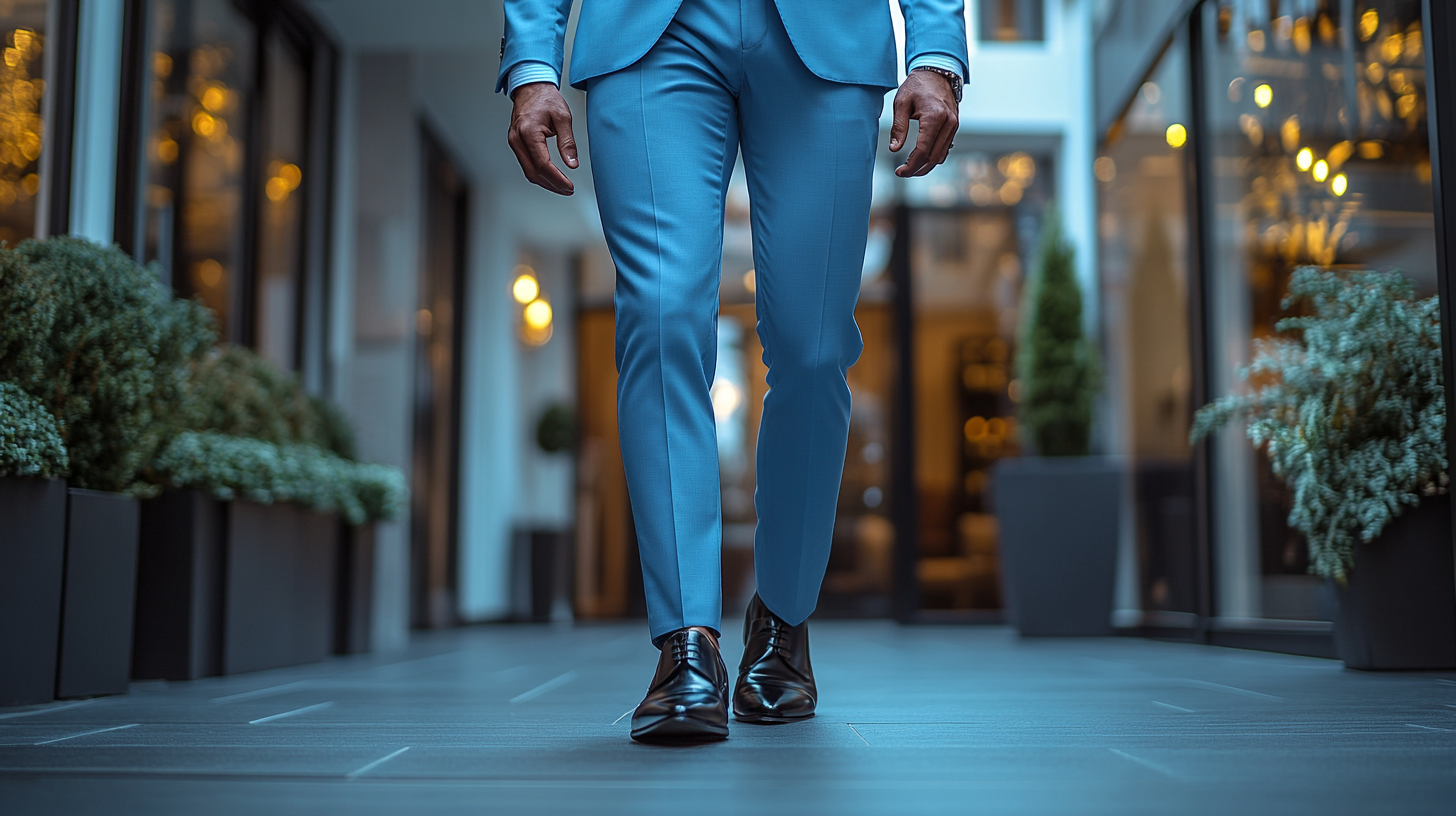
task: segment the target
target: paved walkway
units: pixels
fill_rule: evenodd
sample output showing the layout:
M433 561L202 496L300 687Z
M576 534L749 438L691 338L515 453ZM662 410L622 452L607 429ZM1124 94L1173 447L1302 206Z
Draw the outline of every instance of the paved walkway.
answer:
M629 742L625 717L644 689L655 657L640 625L475 628L420 637L407 653L336 660L330 664L182 684L138 684L129 696L0 713L0 814L77 814L390 814L457 813L890 814L935 813L1035 814L1456 814L1456 673L1364 674L1324 660L1129 639L1022 641L1003 628L901 627L891 624L826 622L812 629L822 698L819 718L805 723L770 727L736 724L728 742L689 748L647 747Z

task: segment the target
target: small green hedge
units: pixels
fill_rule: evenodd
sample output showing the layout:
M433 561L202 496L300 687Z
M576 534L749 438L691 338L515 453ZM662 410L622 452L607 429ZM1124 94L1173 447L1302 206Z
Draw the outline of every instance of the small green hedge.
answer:
M199 302L176 299L154 271L141 268L122 250L62 236L0 249L0 474L67 477L73 486L149 496L166 487L202 489L222 499L239 497L265 503L288 502L340 514L352 523L399 517L409 498L404 478L395 468L355 463L355 441L349 423L336 407L306 392L295 378L243 347L218 347L214 319Z
M217 432L267 441L278 445L299 444L313 445L347 459L357 458L352 428L339 410L330 403L305 391L295 377L279 369L248 348L232 345L216 348L195 366L187 393L185 422L188 430Z
M171 487L200 489L222 500L242 498L261 503L289 502L327 512L338 512L352 524L400 517L409 496L401 472L388 466L355 463L310 444L281 444L211 432L185 432L177 436L155 460L150 476Z
M191 367L217 341L212 315L198 303L176 299L154 272L137 266L124 251L73 238L59 237L43 241L27 241L13 249L0 245L0 376L40 402L53 417L70 458L66 476L74 487L145 494L149 489L137 476L174 430L172 423L180 415Z
M67 471L70 462L55 419L42 404L11 383L0 382L0 476L31 476L47 478L61 476Z

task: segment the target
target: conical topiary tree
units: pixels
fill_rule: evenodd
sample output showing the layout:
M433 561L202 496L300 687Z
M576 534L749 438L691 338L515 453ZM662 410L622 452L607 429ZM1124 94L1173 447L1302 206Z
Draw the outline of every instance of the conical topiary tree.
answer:
M1016 370L1021 387L1019 413L1025 439L1031 442L1036 453L1045 456L1083 456L1089 453L1093 404L1100 387L1100 369L1094 349L1084 333L1082 294L1075 275L1074 250L1063 233L1060 216L1054 208L1047 213L1031 273L1023 292Z

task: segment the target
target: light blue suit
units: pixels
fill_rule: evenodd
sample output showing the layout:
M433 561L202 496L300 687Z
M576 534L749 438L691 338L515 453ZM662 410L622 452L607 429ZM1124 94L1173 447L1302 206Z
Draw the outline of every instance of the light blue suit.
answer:
M587 118L594 182L604 229L616 266L616 350L620 439L644 571L651 633L655 641L684 626L719 628L721 614L719 465L709 389L714 378L724 202L732 170L741 148L751 199L758 329L769 374L757 449L755 570L759 595L772 612L796 626L813 612L828 559L848 433L851 400L845 372L857 360L863 345L854 318L866 242L873 167L883 93L897 81L890 13L884 0L583 0L571 71L572 85L588 90ZM572 0L506 0L506 31L499 88L523 84L513 71L561 71L565 22ZM903 0L910 58L963 69L967 58L962 0Z

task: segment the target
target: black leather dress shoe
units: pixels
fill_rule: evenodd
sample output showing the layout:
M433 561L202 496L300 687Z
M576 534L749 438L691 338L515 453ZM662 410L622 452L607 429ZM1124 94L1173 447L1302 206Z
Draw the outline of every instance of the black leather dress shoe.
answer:
M756 594L748 607L744 632L745 647L733 698L734 714L740 720L753 723L783 723L805 719L814 716L817 699L817 691L810 662L807 621L792 627L771 612Z
M645 742L687 742L721 740L728 736L728 674L717 647L709 636L691 629L673 632L661 645L661 657L646 697L633 713L631 724L631 738Z

